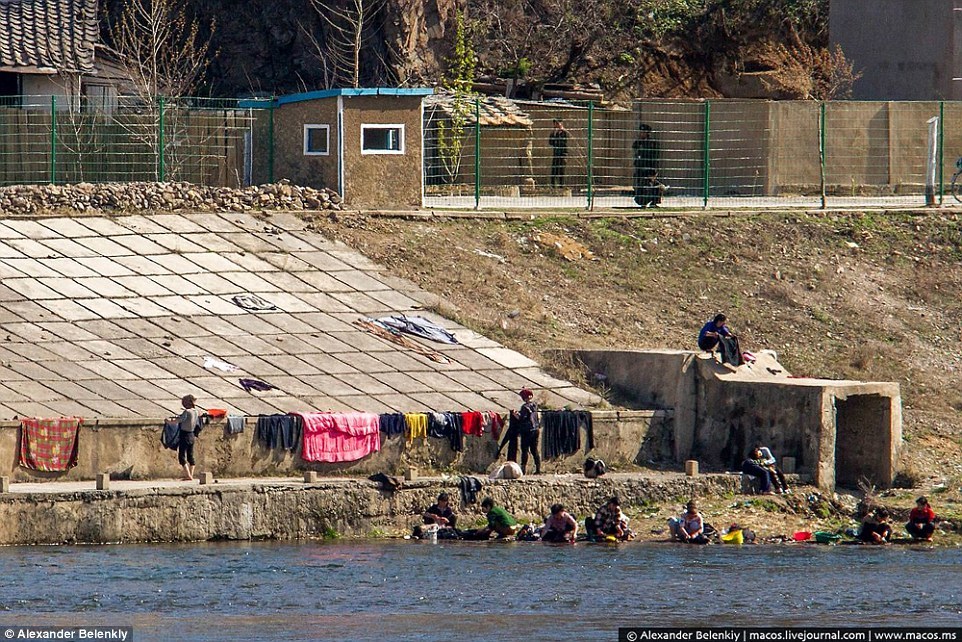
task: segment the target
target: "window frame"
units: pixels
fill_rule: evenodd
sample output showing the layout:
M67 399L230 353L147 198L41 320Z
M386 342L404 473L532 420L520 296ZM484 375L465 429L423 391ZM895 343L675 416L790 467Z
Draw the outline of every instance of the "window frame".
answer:
M396 124L382 123L361 123L360 146L361 155L405 155L406 151L406 136L405 125L400 123ZM379 149L365 149L364 144L364 135L366 130L389 130L394 129L399 131L399 150Z
M303 129L303 156L330 156L330 132L331 126L328 124L304 124ZM325 151L309 151L310 132L322 130L325 132L326 142Z

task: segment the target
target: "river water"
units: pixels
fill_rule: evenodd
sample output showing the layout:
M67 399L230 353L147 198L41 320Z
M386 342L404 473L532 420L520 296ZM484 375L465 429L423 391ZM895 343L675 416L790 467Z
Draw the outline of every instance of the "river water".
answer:
M534 543L366 541L323 543L222 543L167 545L0 548L0 625L133 626L135 640L617 640L617 626L759 626L960 625L962 621L962 549L799 545L743 547L646 544L551 546Z

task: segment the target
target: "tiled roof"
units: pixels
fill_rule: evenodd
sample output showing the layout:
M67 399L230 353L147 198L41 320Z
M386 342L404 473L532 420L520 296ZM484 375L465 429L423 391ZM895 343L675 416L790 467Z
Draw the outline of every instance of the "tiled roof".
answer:
M505 126L530 127L532 122L528 115L522 110L515 101L499 96L480 97L479 109L481 126ZM437 109L449 116L453 115L455 107L455 96L449 93L440 93L424 98L425 110ZM473 125L476 119L476 113L475 98L468 98L468 104L467 123Z
M175 411L183 394L193 393L204 407L219 407L246 414L315 410L412 411L514 408L520 387L535 388L552 407L598 402L598 397L545 373L531 360L426 309L436 298L340 243L321 237L294 215L275 213L268 223L248 214L199 213L146 216L0 219L0 421L21 416L80 416L86 418L162 418ZM399 313L426 317L453 332L460 344L420 343L446 357L442 364L416 350L388 341L355 325L359 319ZM255 294L277 308L262 312L249 311L231 301L240 294ZM276 386L273 391L248 393L239 384L239 378L255 378ZM206 365L208 356L237 367L231 374Z
M93 72L94 48L98 40L97 0L0 0L0 66L6 67L51 68L61 71L74 72Z

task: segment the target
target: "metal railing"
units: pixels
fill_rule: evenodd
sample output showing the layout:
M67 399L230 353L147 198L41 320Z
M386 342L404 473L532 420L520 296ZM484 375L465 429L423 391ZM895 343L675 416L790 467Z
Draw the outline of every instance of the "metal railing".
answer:
M790 207L916 207L926 204L926 167L929 150L929 120L938 118L936 179L929 196L941 204L947 194L945 164L962 155L962 128L951 127L962 115L962 103L932 102L846 102L730 100L692 101L638 101L623 109L589 103L513 101L510 113L502 113L505 99L470 98L458 115L450 100L426 105L424 120L424 160L425 206L437 208L628 208L651 207L687 208ZM552 145L552 136L563 126L565 145Z

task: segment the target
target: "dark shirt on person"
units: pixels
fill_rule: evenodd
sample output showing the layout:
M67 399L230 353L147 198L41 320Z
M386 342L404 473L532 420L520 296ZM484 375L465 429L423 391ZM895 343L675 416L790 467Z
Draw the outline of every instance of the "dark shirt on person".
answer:
M533 401L529 401L524 403L519 411L518 430L523 433L540 430L540 419L537 404Z
M707 336L707 333L714 332L721 336L730 337L731 333L726 324L719 328L717 327L714 320L710 320L704 325L699 333L698 340L698 345L700 349L707 350L711 350L715 348L719 341L718 337L713 337Z
M430 514L445 518L447 521L447 526L454 528L456 523L457 517L450 506L446 506L443 510L438 504L434 504L425 512ZM428 521L429 518L425 517L425 523L433 523Z
M557 157L566 156L568 152L568 141L569 135L567 131L562 129L553 131L549 137L549 144L553 150L553 155Z

